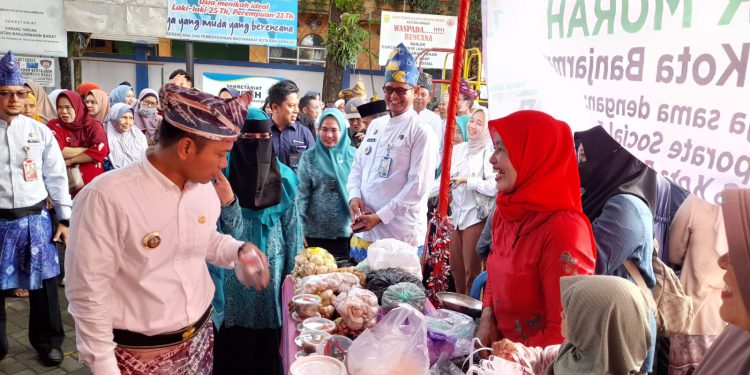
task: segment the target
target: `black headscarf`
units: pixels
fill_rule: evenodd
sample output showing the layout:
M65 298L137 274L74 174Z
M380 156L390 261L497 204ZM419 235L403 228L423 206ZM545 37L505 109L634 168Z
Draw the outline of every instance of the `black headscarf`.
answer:
M629 194L637 197L644 201L653 213L657 199L657 173L625 149L599 125L589 130L575 133L575 139L576 147L583 144L586 161L579 163L579 172L581 180L581 186L584 190L582 197L583 211L592 223L602 212L604 205L611 197L621 194Z
M250 108L239 137L230 154L228 179L236 195L241 207L253 210L259 210L279 204L282 197L282 185L280 169L275 156L271 140L271 120L261 110Z

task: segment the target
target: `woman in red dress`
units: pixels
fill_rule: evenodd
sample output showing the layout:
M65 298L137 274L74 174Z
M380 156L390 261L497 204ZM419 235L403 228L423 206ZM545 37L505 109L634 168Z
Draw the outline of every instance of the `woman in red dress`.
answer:
M477 336L485 347L503 338L530 346L543 347L564 342L561 333L562 312L560 282L562 276L591 274L594 270L596 250L590 223L582 211L577 163L571 131L567 124L538 111L520 111L506 117L489 122L494 148L490 161L495 172L498 191L497 206L493 219L493 243L487 262L488 281L485 288L482 315Z
M79 95L72 91L66 90L59 94L56 105L58 117L47 124L54 134L60 147L67 166L71 167L78 165L85 185L104 172L103 161L109 152L106 134L101 123L89 115L87 109ZM79 191L73 191L73 197Z

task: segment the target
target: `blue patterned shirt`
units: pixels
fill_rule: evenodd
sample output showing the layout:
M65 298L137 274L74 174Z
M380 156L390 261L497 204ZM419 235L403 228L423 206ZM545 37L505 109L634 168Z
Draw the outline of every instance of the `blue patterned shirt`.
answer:
M313 153L305 153L301 157L297 173L300 180L297 197L297 202L304 227L304 236L312 238L333 239L351 236L351 221L348 209L339 191L336 181L320 171L312 162Z
M267 287L260 291L251 288L245 288L239 281L233 271L214 268L210 269L217 288L217 297L223 295L224 299L223 304L215 298L213 304L216 311L213 318L223 318L227 327L238 326L254 329L274 329L282 326L281 286L286 275L290 274L294 266L294 257L303 250L302 229L296 203L292 202L288 209L270 229L267 239L265 249L261 249L268 258L270 273L270 281ZM251 241L254 231L260 230L260 222L243 217L239 204L236 200L232 205L222 208L219 223L220 230L242 241ZM217 327L222 324L217 321Z

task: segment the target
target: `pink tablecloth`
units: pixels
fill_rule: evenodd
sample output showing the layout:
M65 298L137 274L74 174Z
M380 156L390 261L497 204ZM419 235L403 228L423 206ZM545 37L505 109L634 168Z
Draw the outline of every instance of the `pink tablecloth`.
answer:
M294 360L296 353L300 350L294 342L295 338L299 335L296 329L296 324L292 319L287 307L294 294L294 280L291 276L287 276L282 285L282 302L283 318L282 335L280 351L285 374L289 374L289 369ZM425 307L423 311L424 314L430 314L436 310L429 300L426 300Z
M293 361L298 349L294 341L298 334L296 327L287 307L294 293L294 280L291 276L287 276L282 285L282 303L283 317L282 330L281 347L280 349L284 371L285 374L289 374L289 369Z

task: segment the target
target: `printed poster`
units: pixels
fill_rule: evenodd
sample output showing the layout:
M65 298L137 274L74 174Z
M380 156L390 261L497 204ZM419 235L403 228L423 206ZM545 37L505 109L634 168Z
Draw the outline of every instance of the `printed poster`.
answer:
M220 43L297 48L297 31L298 15L297 0L261 0L257 1L243 0L168 0L166 37L174 39Z

